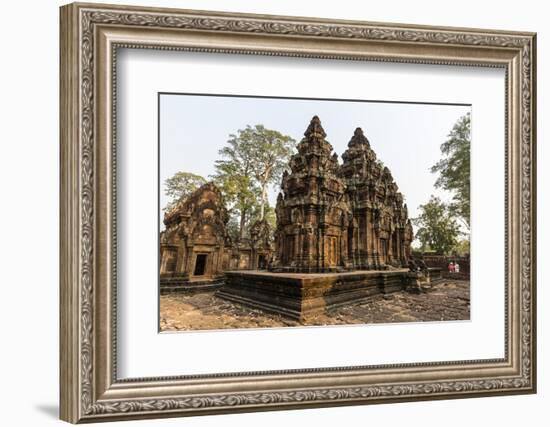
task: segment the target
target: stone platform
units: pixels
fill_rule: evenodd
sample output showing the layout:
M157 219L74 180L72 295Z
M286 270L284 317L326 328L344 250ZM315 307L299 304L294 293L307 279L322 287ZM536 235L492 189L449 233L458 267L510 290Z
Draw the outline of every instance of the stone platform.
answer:
M211 277L199 279L192 279L190 280L188 275L178 274L162 274L160 278L160 291L161 295L172 293L191 293L212 291L222 288L224 281L224 276Z
M326 309L365 299L377 294L385 294L406 289L410 281L410 277L407 269L395 269L391 270L377 270L330 273L309 274L301 273L277 273L262 271L230 271L225 273L225 283L216 295L227 300L278 314L297 320L306 320L311 317L324 313Z

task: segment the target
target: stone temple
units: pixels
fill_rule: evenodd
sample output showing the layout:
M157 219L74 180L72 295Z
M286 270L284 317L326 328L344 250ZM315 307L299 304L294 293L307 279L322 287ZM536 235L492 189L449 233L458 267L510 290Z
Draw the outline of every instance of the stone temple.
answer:
M165 229L160 235L160 289L162 293L173 291L182 291L191 290L195 291L215 289L223 286L225 270L252 270L265 268L273 252L269 226L266 221L258 221L251 225L250 237L237 242L232 241L227 231L228 214L220 191L213 183L207 183L195 191L187 198L177 203L172 209L165 213L164 219Z
M230 300L302 320L320 313L328 307L344 304L374 295L404 289L411 279L406 267L411 255L413 232L406 205L388 168L381 164L360 128L356 129L343 156L343 164L340 165L318 117L314 116L289 163L290 173L284 173L276 206L277 224L275 232L275 251L268 271L227 271L219 296Z
M290 159L290 173L284 173L276 207L277 227L275 234L276 251L272 266L273 271L301 272L305 273L379 269L386 269L388 265L396 267L407 266L413 234L406 206L388 168L381 165L361 129L357 128L348 145L348 149L343 155L344 162L341 167L331 145L327 140L319 118L315 115L298 146L298 153Z
M340 168L340 175L344 178L346 185L346 191L352 210L352 223L350 227L349 248L349 254L353 267L357 269L383 269L387 266L406 267L411 255L411 244L414 236L412 226L408 214L407 205L403 203L403 198L388 168L381 165L370 145L361 128L357 128L348 144L348 148L343 155L343 164Z
M299 152L290 159L290 172L283 175L281 187L276 206L277 226L275 233L276 251L271 270L280 271L313 273L351 270L353 265L349 257L349 242L352 220L352 212L345 181L341 175L337 155L332 153L333 147L325 139L326 135L319 120L315 115L297 148Z

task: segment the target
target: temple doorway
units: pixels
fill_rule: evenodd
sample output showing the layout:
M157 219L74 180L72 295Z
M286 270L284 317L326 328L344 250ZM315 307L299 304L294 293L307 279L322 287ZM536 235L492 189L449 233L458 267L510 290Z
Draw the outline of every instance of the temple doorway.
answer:
M262 270L267 268L267 266L266 257L263 255L259 255L258 258L258 269Z
M337 263L337 238L335 237L329 237L328 242L329 240L328 257L328 265L331 266L335 266Z
M196 276L203 276L205 273L206 264L207 258L207 254L197 254L196 259L194 274Z

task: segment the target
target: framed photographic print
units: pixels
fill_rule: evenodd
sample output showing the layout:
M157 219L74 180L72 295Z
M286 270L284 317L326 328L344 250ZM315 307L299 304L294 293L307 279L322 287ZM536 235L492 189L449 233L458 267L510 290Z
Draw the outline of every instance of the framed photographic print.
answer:
M72 423L82 422L528 393L536 392L535 183L535 34L531 33L103 5L73 4L61 7L61 379L61 418Z

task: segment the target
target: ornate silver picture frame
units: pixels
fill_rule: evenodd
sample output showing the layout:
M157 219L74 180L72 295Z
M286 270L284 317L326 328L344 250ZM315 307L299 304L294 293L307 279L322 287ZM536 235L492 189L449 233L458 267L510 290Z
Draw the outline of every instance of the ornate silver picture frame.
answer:
M60 204L60 418L71 423L314 407L530 393L536 392L536 99L536 35L532 33L348 21L75 3L61 7L60 74L61 199ZM506 72L502 96L505 100L505 173L502 178L505 188L504 271L504 334L503 358L372 365L324 367L161 377L119 378L117 347L121 342L117 324L117 222L125 219L117 217L117 96L117 56L119 49L143 49L273 57L314 58L320 60L365 61L411 64L436 64L448 66L498 67Z

